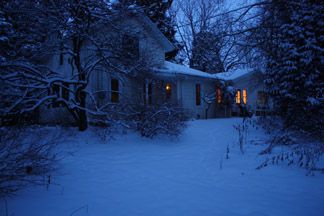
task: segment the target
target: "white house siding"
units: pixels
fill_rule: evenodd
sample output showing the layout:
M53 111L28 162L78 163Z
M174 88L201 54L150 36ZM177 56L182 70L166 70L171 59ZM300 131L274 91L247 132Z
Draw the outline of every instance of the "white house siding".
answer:
M187 77L186 79L182 79L181 81L182 89L181 99L184 107L189 110L194 118L201 118L205 119L206 117L206 112L207 104L203 101L202 97L210 90L214 90L215 92L215 83L211 80L204 79L191 77ZM201 86L201 105L196 105L196 84L200 84ZM214 103L210 106L210 107L208 111L208 118L215 118L216 116L216 107Z
M247 103L246 105L249 111L252 111L255 115L258 102L258 91L264 91L264 86L259 84L258 83L257 78L254 73L252 73L239 79L237 79L233 81L233 85L236 89L240 89L241 90L241 94L244 89L247 90ZM234 101L233 111L237 111L238 109L236 105Z
M153 66L157 65L161 65L164 63L165 55L165 49L164 49L162 44L158 41L156 37L155 37L151 35L156 35L155 34L151 28L147 27L141 19L137 17L133 17L132 19L125 20L120 23L120 24L124 30L133 34L139 37L139 42L140 54L143 59L147 61L145 62Z

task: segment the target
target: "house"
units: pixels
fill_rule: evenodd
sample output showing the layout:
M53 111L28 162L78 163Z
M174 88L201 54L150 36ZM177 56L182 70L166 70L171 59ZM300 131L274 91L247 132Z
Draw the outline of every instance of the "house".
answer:
M261 105L266 102L263 96L262 90L250 88L250 80L251 71L241 72L237 71L229 75L227 73L211 74L166 61L165 60L165 53L172 51L174 47L150 20L145 15L137 15L117 22L121 29L126 29L126 34L121 34L111 31L106 38L113 37L116 42L113 52L119 49L124 50L126 54L120 55L127 63L119 64L117 61L116 64L109 68L104 65L93 71L89 76L89 82L85 90L90 93L91 97L87 97L87 107L96 107L96 110L102 111L109 106L125 103L133 103L150 104L168 102L172 102L180 104L189 111L194 118L209 118L224 117L239 113L236 106L232 110L227 106L221 106L221 93L217 84L220 80L232 82L237 91L236 104L245 103L249 109L256 113L258 112L257 102ZM58 103L55 103L50 106L41 106L39 120L41 123L73 121L72 117L64 107ZM50 56L45 63L51 68L62 72L66 78L73 76L73 67L71 71L71 56L68 54L63 54ZM71 100L71 90L74 86L58 86L56 91L63 99L67 101ZM93 44L87 42L82 54L85 63L93 51ZM126 61L136 56L135 62L141 62L141 68L138 65L132 66L130 61ZM207 94L215 95L213 101L209 103L206 99ZM140 68L138 71L133 69ZM154 78L150 75L154 74Z

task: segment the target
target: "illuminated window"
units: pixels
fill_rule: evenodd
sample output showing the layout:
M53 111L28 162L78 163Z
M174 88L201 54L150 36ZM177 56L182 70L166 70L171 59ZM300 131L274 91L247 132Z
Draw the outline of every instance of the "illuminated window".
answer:
M241 100L241 90L237 90L236 97L236 103L239 104L240 104Z
M201 105L201 85L200 84L196 84L196 105L199 106Z
M217 91L217 99L218 103L221 103L221 91L219 88Z
M258 103L261 104L266 104L267 101L266 100L265 93L262 91L258 91Z
M244 89L243 92L243 103L246 104L247 102L247 90Z
M144 104L149 103L147 104L152 104L152 83L146 84L145 82L143 85L143 102Z
M119 81L116 79L111 79L111 102L114 103L119 103Z
M171 84L166 84L166 100L171 100Z

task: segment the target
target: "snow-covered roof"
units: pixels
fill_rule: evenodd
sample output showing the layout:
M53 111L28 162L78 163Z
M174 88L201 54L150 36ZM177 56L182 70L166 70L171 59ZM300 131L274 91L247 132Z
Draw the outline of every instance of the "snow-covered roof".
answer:
M216 75L217 74L211 74L194 69L181 65L177 64L167 61L165 61L165 63L162 68L158 70L165 75L185 75L201 77L203 78L218 79Z
M225 72L214 74L207 73L181 65L177 64L167 61L166 60L163 68L158 70L165 75L186 75L199 77L213 79L219 79L227 81L235 80L242 77L247 75L253 72L253 69L239 69L227 72Z
M232 81L245 76L249 74L253 73L253 69L249 68L245 69L239 69L233 70L226 72L224 72L216 74L219 80L220 79L228 81Z

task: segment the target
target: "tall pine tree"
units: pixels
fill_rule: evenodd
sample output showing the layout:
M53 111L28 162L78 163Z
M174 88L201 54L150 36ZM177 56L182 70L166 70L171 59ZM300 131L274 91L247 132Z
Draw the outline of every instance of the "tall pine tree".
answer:
M316 135L323 135L324 125L324 44L324 13L324 3L321 1L299 0L293 0L277 1L273 0L270 10L265 11L269 14L266 20L272 20L272 24L271 40L268 41L267 47L267 57L268 67L266 72L268 77L266 81L269 88L269 93L274 97L274 104L277 112L283 119L287 126L297 129L302 129Z

